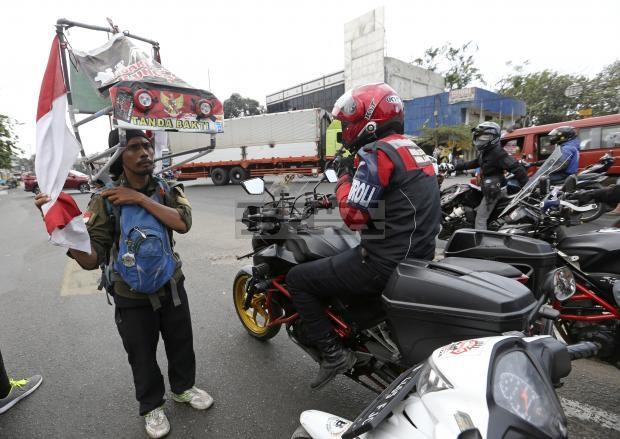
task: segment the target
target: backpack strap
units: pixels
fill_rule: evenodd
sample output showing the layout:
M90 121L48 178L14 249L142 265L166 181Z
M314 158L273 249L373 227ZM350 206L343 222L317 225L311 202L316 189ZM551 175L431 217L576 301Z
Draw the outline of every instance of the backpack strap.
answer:
M100 265L101 271L101 278L98 286L98 290L104 289L106 293L106 299L109 305L111 306L110 296L113 295L113 283L121 278L114 272L113 263L115 256L118 252L118 243L120 227L120 208L114 205L106 199L104 199L106 210L109 216L113 218L114 224L114 238L112 248L107 256L107 263L103 263Z
M171 189L179 185L179 183L177 183L170 185L163 179L155 176L153 177L156 181L160 189L163 193L163 204L168 206L172 204L170 198ZM173 276L170 280L169 284L172 298L175 307L182 305L178 293L178 289L177 284ZM170 248L173 249L172 231L170 229L168 235L169 238ZM179 269L182 265L181 261L177 261L177 269Z
M161 307L161 302L159 298L158 294L150 294L146 297L148 297L150 302L154 312L160 309Z
M179 297L178 292L177 284L173 276L170 281L171 293L174 306L176 307L181 305L181 302Z

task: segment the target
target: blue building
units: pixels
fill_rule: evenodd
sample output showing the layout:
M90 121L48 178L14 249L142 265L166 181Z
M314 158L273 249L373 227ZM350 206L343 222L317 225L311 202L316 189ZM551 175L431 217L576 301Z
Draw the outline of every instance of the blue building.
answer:
M430 127L445 126L474 123L490 120L501 122L504 127L510 126L520 117L526 114L526 105L523 101L513 98L500 95L490 91L475 87L470 87L404 101L405 113L405 133L414 136L420 135L424 127Z

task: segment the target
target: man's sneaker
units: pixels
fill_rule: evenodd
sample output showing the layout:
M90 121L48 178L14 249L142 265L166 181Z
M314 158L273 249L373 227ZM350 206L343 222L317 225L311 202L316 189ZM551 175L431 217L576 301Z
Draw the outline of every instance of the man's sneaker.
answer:
M193 387L180 394L172 393L172 399L177 402L184 403L188 403L194 408L200 410L204 410L209 408L213 403L213 398L205 391L193 386Z
M164 412L163 407L159 407L149 412L145 415L145 428L147 433L150 438L161 438L167 435L170 431L170 425L168 420Z
M8 395L4 398L0 398L0 414L4 413L12 407L18 402L32 393L39 387L43 379L41 375L35 375L29 378L20 380L9 380L11 387Z

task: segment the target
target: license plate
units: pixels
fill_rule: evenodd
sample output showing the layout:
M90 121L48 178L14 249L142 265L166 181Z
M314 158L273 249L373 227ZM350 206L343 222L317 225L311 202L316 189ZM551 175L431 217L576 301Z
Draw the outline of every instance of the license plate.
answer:
M397 404L410 394L412 390L416 385L420 368L421 370L422 363L406 371L395 380L363 410L353 422L348 429L341 437L343 439L353 439L362 434L372 430L378 426L382 421L390 415Z

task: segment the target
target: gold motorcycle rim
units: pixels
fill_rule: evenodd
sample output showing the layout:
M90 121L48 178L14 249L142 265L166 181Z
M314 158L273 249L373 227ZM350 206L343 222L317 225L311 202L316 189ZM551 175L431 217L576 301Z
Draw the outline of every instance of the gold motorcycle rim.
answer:
M263 335L271 328L267 326L271 319L267 306L267 302L265 294L258 294L254 295L249 308L245 311L244 305L247 295L246 290L246 286L250 276L246 275L238 277L233 292L236 311L245 327L250 331L258 335Z

